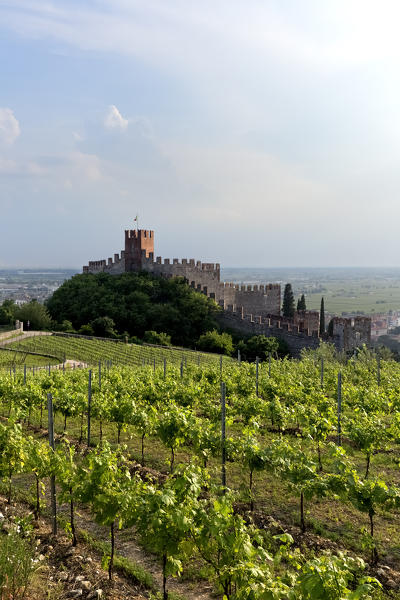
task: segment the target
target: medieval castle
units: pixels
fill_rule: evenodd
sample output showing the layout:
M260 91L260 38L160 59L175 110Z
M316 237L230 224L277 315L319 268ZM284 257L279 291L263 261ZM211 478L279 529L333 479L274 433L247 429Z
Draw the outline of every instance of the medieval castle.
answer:
M213 299L224 309L220 318L221 324L246 334L274 336L285 340L293 356L298 356L302 348L317 348L321 338L319 331L319 311L301 311L296 313L294 319L281 318L281 284L273 284L246 286L220 281L220 264L204 263L190 259L171 259L154 258L154 230L125 230L125 249L107 260L91 261L83 269L83 273L94 273L103 272L114 274L135 271L146 271L157 276L170 277L183 277L191 287ZM332 342L340 350L348 351L363 344L370 344L371 332L371 320L366 317L358 317L354 319L334 318L333 323L333 336L322 335L322 339Z

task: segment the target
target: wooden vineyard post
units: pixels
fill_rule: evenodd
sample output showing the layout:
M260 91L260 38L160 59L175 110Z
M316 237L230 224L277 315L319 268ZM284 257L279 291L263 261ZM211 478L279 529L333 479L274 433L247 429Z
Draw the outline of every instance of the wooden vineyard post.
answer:
M56 496L55 475L52 475L50 479L51 510L52 530L53 535L57 535L57 515ZM49 444L54 452L55 447L54 442L54 430L53 409L52 394L48 392L47 396L48 408L48 426Z
M257 355L256 360L256 395L258 398L259 394L259 358Z
M269 353L269 359L268 372L268 376L271 377L271 353Z
M225 494L226 486L226 384L223 382L221 382L221 439L222 453L221 476L221 482Z
M222 381L222 373L223 367L223 363L222 354L220 357L220 378Z
M241 354L239 348L238 350L238 358L237 358L239 366L241 363Z
M380 357L378 354L377 359L377 383L379 387L380 385L381 378L380 365Z
M164 373L164 381L166 378L166 376L167 362L165 357L163 361Z
M321 388L323 387L324 383L324 361L323 357L321 357L320 374Z
M337 399L338 419L338 445L341 446L341 420L342 398L342 375L340 371L338 374Z
M92 390L92 370L89 370L88 389L88 399L87 420L87 444L88 448L90 447L91 427L91 412Z
M181 360L180 369L180 376L182 380L183 377L183 360Z
M156 371L156 358L154 358L153 361L153 370L155 374Z
M100 391L101 389L101 362L99 359L98 372L99 389Z
M24 387L26 384L26 362L24 365Z

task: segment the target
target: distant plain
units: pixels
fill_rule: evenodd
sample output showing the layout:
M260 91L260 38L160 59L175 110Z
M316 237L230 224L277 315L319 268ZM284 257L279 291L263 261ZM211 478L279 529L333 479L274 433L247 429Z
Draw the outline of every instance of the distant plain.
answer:
M291 282L296 299L304 292L308 309L319 309L322 295L324 299L326 312L337 314L344 312L385 313L391 310L400 310L400 268L241 268L221 268L221 280L247 285L261 284L279 282L283 288L286 282ZM6 295L5 290L12 284L30 289L45 283L55 287L81 270L79 269L21 269L0 269L0 294L3 289L3 299Z
M325 310L330 313L340 314L344 312L385 313L391 310L400 310L400 268L281 268L271 269L251 268L247 269L231 268L223 268L221 272L221 279L238 283L251 284L260 284L268 282L280 282L283 289L284 283L291 282L296 299L304 292L308 309L319 309L322 295L324 298Z

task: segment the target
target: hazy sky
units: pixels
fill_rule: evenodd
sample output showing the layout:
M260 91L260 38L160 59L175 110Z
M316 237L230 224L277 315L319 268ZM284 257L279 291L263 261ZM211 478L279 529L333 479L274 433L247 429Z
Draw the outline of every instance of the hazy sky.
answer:
M400 4L397 0L84 0L0 0L0 266L80 266L90 260L104 259L123 248L123 229L133 226L133 217L139 213L139 225L156 231L156 255L220 261L225 266L295 266L398 265L400 238L400 33Z

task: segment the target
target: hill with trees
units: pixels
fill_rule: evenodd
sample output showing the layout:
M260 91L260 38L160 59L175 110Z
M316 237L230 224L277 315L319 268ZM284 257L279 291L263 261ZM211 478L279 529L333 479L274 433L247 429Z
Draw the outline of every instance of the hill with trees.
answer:
M169 334L173 344L189 346L203 334L217 327L216 316L220 309L214 301L194 291L180 278L167 279L154 277L146 273L126 273L116 276L103 273L95 274L79 274L66 281L47 302L47 307L53 320L60 324L69 322L75 330L110 337L113 332L143 338L146 332L152 331Z

